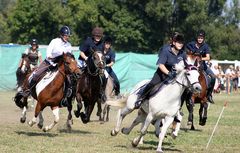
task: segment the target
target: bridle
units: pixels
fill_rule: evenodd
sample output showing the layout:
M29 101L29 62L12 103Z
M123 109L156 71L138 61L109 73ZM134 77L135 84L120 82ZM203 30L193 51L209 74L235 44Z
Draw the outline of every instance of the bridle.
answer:
M94 68L95 66L95 71L93 72L91 72L90 67L91 66L87 65L87 69L89 74L93 76L98 76L100 74L101 70L105 68L106 64L105 60L103 60L100 58L99 57L100 60L99 61L95 61L94 59L94 55L93 57L94 54L100 53L103 54L99 51L95 51L91 56L91 59L89 59L93 61ZM103 64L102 68L101 69L101 64Z

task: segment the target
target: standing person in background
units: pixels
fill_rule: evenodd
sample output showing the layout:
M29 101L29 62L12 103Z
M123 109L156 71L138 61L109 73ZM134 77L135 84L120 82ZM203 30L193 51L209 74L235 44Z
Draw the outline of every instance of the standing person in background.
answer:
M201 69L203 69L211 79L208 89L207 94L207 98L210 103L214 103L213 99L212 98L212 93L214 88L215 82L216 79L214 74L210 68L208 67L206 61L207 63L210 59L210 49L208 45L205 41L205 31L201 29L201 30L198 31L196 36L196 40L188 43L186 46L187 50L187 52L193 55L199 56L200 64Z
M239 66L238 66L232 71L234 71L233 82L233 90L236 94L238 91L238 83L239 79L238 81L239 77Z
M104 41L104 44L103 53L105 57L106 61L106 70L111 77L113 78L114 86L115 95L118 96L119 96L120 92L120 84L118 79L115 73L112 68L112 67L115 63L115 52L113 52L111 48L112 44L112 39L110 37L106 37Z
M227 68L225 73L226 81L226 93L229 94L231 93L233 85L233 78L235 74L233 69L234 69L233 65L230 65L228 69Z

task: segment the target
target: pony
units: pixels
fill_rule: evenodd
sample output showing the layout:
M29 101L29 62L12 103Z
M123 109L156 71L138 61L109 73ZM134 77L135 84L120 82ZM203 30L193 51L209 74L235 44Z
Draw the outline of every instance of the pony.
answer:
M139 136L135 138L132 142L132 146L135 147L138 145L143 136L147 133L147 129L151 122L155 120L159 120L164 119L165 121L162 127L161 132L158 137L159 137L159 143L157 149L157 153L162 152L162 143L168 128L173 121L175 117L179 111L181 103L181 96L183 92L186 88L190 88L193 91L199 93L201 90L201 86L198 80L199 74L198 69L196 66L196 62L192 65L187 64L185 60L175 65L175 67L177 74L176 79L172 80L167 84L162 86L160 90L152 91L155 93L150 93L152 96L144 101L142 105L138 111L138 115L132 123L131 128L123 128L122 131L125 134L129 134L133 127L142 122L144 122L142 125ZM125 116L133 111L135 102L137 99L139 90L148 82L139 82L130 94L128 98L125 100L126 106L120 110L117 116L117 122L115 128L111 132L111 136L116 136L120 129L120 127ZM171 93L171 96L168 94Z
M77 82L77 89L76 94L77 106L77 110L74 111L74 113L77 118L81 117L82 122L85 124L89 122L90 121L90 117L93 110L96 102L100 100L99 96L101 92L102 88L102 86L101 88L103 82L102 78L106 76L104 76L105 66L105 58L102 53L101 51L94 51L88 58L87 62L87 66L84 71L82 75L80 77ZM82 105L82 100L84 103L85 112L80 112L83 106ZM100 114L102 110L100 109L98 113L99 114Z
M200 104L199 113L199 125L203 126L206 124L207 116L208 103L206 102L208 101L207 98L207 74L201 70L200 69L200 74L199 79L198 77L200 83L202 87L200 94L193 94L191 91L185 90L182 97L182 106L185 100L186 104L189 113L188 116L188 120L187 125L189 125L192 127L189 129L194 130L195 130L194 122L193 122L194 117L193 113L194 109L194 105L199 103Z
M80 74L80 70L77 66L77 63L72 53L64 53L60 59L58 63L58 69L52 72L48 72L37 84L35 88L31 93L32 97L37 100L37 103L35 108L34 117L28 122L29 126L32 126L37 123L37 117L39 117L38 127L41 129L43 126L44 118L43 120L42 112L46 106L52 107L51 108L54 116L54 120L53 123L43 128L43 131L46 132L50 130L58 123L59 119L59 109L60 103L64 96L64 86L65 80L68 74L74 74L77 78ZM26 98L23 98L16 94L15 101L17 104L18 102L18 106L26 106L27 102ZM28 79L25 79L23 87L27 87L29 84ZM24 119L20 119L25 122L26 118L26 116Z
M188 120L187 125L189 125L191 126L190 130L195 130L195 128L193 120L194 116L193 115L194 108L194 104L200 104L199 113L199 125L203 126L206 124L207 116L208 105L207 100L208 81L210 81L209 78L200 66L199 70L200 75L199 78L198 78L202 88L200 94L194 94L190 91L189 90L185 90L182 96L182 106L185 100L186 104L189 113L188 116ZM200 55L193 55L189 54L188 57L189 60L193 60L196 59L196 61L199 61ZM200 65L198 62L198 68Z
M17 84L17 90L18 92L22 90L22 88L21 88L23 84L24 80L25 79L27 75L31 73L30 61L27 54L22 54L22 59L19 67L16 72Z

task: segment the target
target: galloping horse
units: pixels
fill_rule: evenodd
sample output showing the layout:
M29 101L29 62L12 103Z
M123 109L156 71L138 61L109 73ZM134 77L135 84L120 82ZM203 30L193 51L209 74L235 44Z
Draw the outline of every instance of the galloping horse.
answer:
M57 70L53 72L48 72L37 84L35 89L31 94L37 101L37 106L36 104L34 116L31 121L29 121L28 125L32 126L37 122L37 118L39 115L39 120L38 127L41 128L43 127L43 120L42 111L43 111L45 107L50 106L53 112L55 119L54 117L54 122L50 125L43 128L44 133L45 132L52 129L58 122L59 120L59 107L60 103L64 96L64 84L66 77L66 75L70 74L74 74L78 75L80 73L80 69L77 67L77 63L74 57L71 53L65 53L67 54L63 54L59 61ZM16 99L16 103L23 103L19 105L25 105L27 104L26 99L22 101L21 97L18 98L14 98ZM28 86L29 83L27 78L26 78L23 86Z
M29 73L31 72L30 61L27 54L22 54L22 59L19 67L16 72L17 84L17 91L21 91L22 90L21 87L23 84L24 80Z
M191 125L191 130L195 130L195 129L193 121L193 110L194 112L193 106L198 103L200 104L199 115L199 125L205 126L207 118L207 113L208 105L207 101L208 78L207 74L201 69L199 70L200 75L198 79L202 87L201 93L199 94L194 94L190 91L189 90L185 90L182 96L182 106L185 100L186 101L186 105L189 113L188 118L188 125ZM188 58L192 60L197 58L195 56L199 57L201 55L194 55L196 56L190 55L188 55ZM198 60L199 59L195 60L198 61Z
M184 61L182 61L175 65L177 75L175 79L169 82L169 84L165 85L159 90L156 92L152 93L150 99L145 101L139 110L138 115L129 128L123 128L122 131L125 134L129 134L133 127L140 123L144 121L144 123L141 128L141 132L139 137L135 138L132 142L133 147L136 147L139 143L142 137L147 133L147 129L150 124L153 120L158 120L165 119L165 122L163 124L161 133L159 135L159 142L157 150L158 153L162 152L162 142L165 136L167 130L170 125L173 121L179 110L181 103L181 96L185 88L190 88L195 92L201 92L201 86L198 81L199 73L197 68L194 63L194 65L189 65ZM119 112L116 127L112 130L111 135L114 136L119 132L122 121L125 116L130 113L134 110L134 104L138 96L137 93L145 83L140 82L133 90L130 95L127 99L126 106Z
M104 75L105 65L105 59L101 51L94 51L88 58L87 62L87 66L85 70L78 80L77 85L76 99L78 103L77 106L77 110L74 111L75 115L78 118L80 116L83 123L87 124L90 120L90 117L93 110L96 102L100 100L99 96L101 92L102 88L101 86L103 82L102 77ZM82 101L84 102L85 112L86 113L83 112L79 113L82 108Z
M194 109L193 108L194 104L200 103L199 116L199 125L205 126L204 125L206 124L207 116L208 103L207 102L207 74L201 70L200 69L200 74L199 79L198 77L200 83L202 87L202 90L200 94L192 94L192 92L187 90L184 91L182 98L182 104L185 100L186 101L186 105L189 113L188 118L188 125L191 125L191 130L195 130L193 119L193 113Z

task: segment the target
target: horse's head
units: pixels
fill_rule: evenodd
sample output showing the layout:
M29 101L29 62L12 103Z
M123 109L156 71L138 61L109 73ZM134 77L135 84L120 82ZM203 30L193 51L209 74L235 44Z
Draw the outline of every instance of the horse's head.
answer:
M105 66L106 66L105 63L105 58L101 51L95 51L95 53L94 51L90 57L89 56L90 60L89 58L87 62L88 68L88 73L92 75L102 75L104 74Z
M22 54L22 62L20 66L21 71L23 74L27 74L27 72L29 72L31 68L30 67L30 61L27 54Z
M65 68L66 73L69 74L75 74L80 75L81 72L77 65L77 61L75 59L74 55L70 53L65 53L67 54L63 54L63 61Z
M175 68L177 72L178 73L182 72L180 73L184 74L184 75L186 79L182 82L177 80L179 82L190 89L193 93L200 93L202 89L202 88L200 84L198 79L200 75L199 72L197 65L197 60L194 64L194 65L186 63L188 62L184 60L175 65Z

